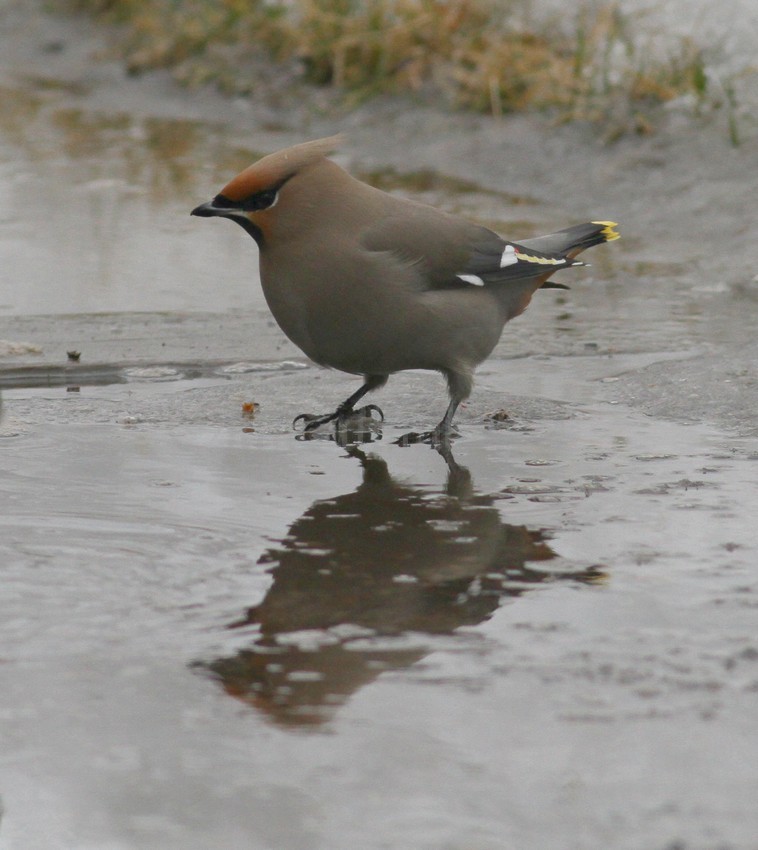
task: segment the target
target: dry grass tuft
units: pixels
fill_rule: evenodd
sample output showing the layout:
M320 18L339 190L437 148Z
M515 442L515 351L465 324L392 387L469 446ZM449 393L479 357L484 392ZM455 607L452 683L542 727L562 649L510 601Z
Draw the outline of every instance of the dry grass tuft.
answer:
M575 14L543 22L538 29L522 24L523 4L510 0L183 0L68 0L81 7L126 25L121 50L132 72L161 67L170 68L190 86L212 82L229 91L248 92L256 87L243 58L260 54L277 63L299 63L301 76L310 83L335 87L356 101L380 92L417 93L420 98L442 96L448 105L497 114L534 109L554 109L562 118L601 121L627 131L647 132L651 125L646 115L652 106L685 95L703 98L706 80L700 50L682 41L676 55L652 60L635 43L630 23L613 2L585 2Z

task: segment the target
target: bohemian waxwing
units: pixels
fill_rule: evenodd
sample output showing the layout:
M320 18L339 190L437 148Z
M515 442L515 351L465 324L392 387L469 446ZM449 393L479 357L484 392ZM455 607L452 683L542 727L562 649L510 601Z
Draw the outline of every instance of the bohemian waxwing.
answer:
M474 368L489 356L499 339L505 323L525 311L534 292L541 288L567 288L547 281L556 270L584 264L574 259L583 249L619 238L614 221L594 221L517 243L503 239L493 231L418 202L390 195L355 179L326 156L341 142L338 136L302 143L262 158L231 180L214 199L195 208L191 215L225 217L239 223L258 244L262 288L269 307L284 333L315 363L364 376L364 384L331 414L321 416L301 415L307 432L327 422L348 418L363 395L384 385L390 374L407 369L437 370L447 378L450 402L443 419L431 435L438 438L448 435L457 405L471 393Z

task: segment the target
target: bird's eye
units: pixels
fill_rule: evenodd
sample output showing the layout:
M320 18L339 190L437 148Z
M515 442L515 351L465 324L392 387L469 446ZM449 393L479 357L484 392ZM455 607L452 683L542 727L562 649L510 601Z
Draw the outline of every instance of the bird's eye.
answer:
M244 211L254 211L263 210L271 207L277 202L278 192L275 188L258 192L243 200L241 206Z

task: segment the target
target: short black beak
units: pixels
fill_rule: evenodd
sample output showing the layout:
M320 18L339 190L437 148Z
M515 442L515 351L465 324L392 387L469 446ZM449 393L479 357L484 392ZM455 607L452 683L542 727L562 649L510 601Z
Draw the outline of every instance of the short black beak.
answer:
M263 237L261 231L248 217L242 209L242 204L233 202L222 195L218 195L211 201L201 204L191 211L191 215L202 217L224 217L236 222L252 236L260 247Z
M225 212L228 213L228 211L214 206L213 202L211 201L200 205L191 211L191 216L210 217L224 215Z

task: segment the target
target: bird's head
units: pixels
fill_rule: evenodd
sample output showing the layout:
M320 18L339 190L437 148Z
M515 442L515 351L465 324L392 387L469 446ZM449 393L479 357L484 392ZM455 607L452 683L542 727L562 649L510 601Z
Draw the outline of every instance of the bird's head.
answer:
M224 217L235 221L254 237L259 246L265 245L276 219L287 213L280 207L275 211L281 200L280 195L289 193L286 187L308 168L320 162L341 143L340 135L327 138L306 142L266 156L244 170L230 181L212 200L193 209L191 215L206 217Z

